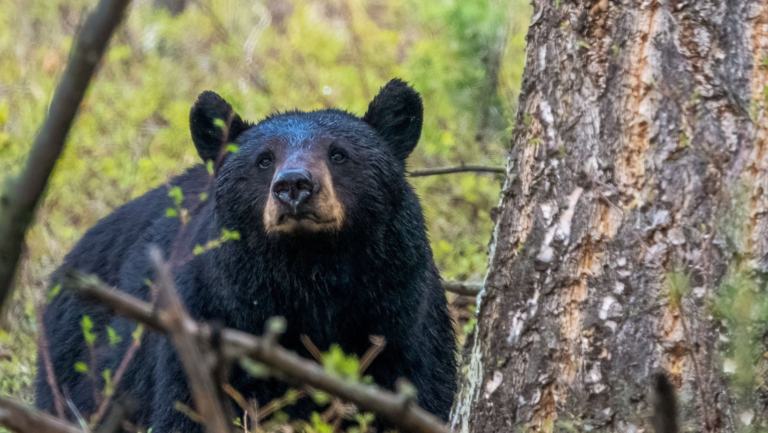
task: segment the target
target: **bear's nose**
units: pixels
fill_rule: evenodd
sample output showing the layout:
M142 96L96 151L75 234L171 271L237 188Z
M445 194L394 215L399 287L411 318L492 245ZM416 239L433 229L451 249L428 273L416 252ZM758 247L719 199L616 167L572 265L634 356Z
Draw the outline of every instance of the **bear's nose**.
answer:
M301 211L300 207L308 201L312 194L314 189L314 185L311 174L307 171L303 170L290 169L281 171L274 180L272 191L276 199L283 204L289 207L293 214L297 214Z

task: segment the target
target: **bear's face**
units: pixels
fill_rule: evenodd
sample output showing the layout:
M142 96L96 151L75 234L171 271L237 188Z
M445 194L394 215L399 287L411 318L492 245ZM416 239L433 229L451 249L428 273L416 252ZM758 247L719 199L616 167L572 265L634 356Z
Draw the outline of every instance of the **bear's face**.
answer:
M255 162L258 173L254 178L258 180L253 188L263 190L258 195L262 201L259 206L263 205L262 219L266 234L279 233L337 231L342 227L345 216L345 206L340 202L337 188L351 177L357 177L358 172L350 168L350 154L354 149L354 144L346 142L340 135L323 128L312 128L312 123L299 121L293 134L286 134L280 124L272 128L272 134L253 139L250 134L241 140L248 149L249 156L256 155Z
M235 194L253 205L248 214L261 220L263 229L269 235L307 232L338 232L343 226L348 214L354 214L358 203L370 200L370 196L380 189L370 183L382 178L394 159L389 156L385 146L368 125L353 116L341 112L324 111L311 113L293 113L274 116L249 129L238 138L239 153L229 156L221 169L218 182L221 195ZM237 189L230 188L234 180L238 185ZM361 188L367 183L371 190Z
M253 126L244 123L223 99L208 91L201 95L190 115L192 137L202 158L217 159L216 186L216 210L230 230L256 230L271 236L291 236L322 233L333 234L342 231L346 225L370 223L382 211L381 207L391 205L404 184L404 161L415 146L421 131L422 107L419 95L404 83L393 79L371 103L363 119L338 110L325 110L306 113L297 111L274 115ZM237 153L222 153L221 146L233 141L239 145Z

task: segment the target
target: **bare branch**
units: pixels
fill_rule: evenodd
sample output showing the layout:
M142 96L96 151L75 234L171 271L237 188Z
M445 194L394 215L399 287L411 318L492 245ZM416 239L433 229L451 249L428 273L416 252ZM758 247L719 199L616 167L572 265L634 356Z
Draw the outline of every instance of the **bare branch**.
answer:
M441 281L443 290L453 293L465 296L476 296L482 291L483 287L483 283L460 282L458 281Z
M219 346L223 355L229 359L248 357L266 366L277 376L290 383L297 385L307 385L355 404L363 410L373 412L405 431L423 433L449 433L448 429L442 425L439 419L412 403L410 397L396 394L371 386L342 382L328 375L322 367L313 361L302 358L276 344L269 338L259 337L237 330L226 328L219 331ZM149 303L139 300L106 285L94 277L75 272L67 272L61 286L76 290L90 298L111 307L116 313L140 322L161 333L172 333L173 326L165 311L155 313ZM204 341L210 341L211 333L209 328L190 319L184 323L185 331Z
M479 166L469 165L463 166L449 167L441 167L437 168L412 171L408 172L408 177L423 177L427 176L447 174L468 172L483 173L493 173L506 174L506 168L499 166Z
M0 246L0 308L12 289L12 283L22 250L25 233L33 221L35 211L40 201L53 168L63 149L65 141L81 101L114 30L120 22L129 0L101 0L96 9L88 18L72 49L68 65L52 99L48 116L36 138L25 169L17 180L6 185L0 197Z
M370 365L383 350L386 345L386 340L383 336L377 335L369 337L372 345L365 353L361 358L359 362L359 368L358 370L361 377L363 375Z
M107 413L102 422L93 422L93 425L98 425L98 427L93 433L116 433L124 431L123 426L125 420L129 419L135 410L135 402L131 399L126 399L124 398L111 405L110 409Z
M156 273L156 283L158 290L158 301L165 316L164 324L176 348L187 375L187 381L191 389L196 411L202 416L208 433L221 433L230 431L230 422L219 392L213 378L212 353L206 351L197 339L196 334L199 327L186 312L176 291L171 274L170 267L163 261L160 250L153 246L150 251L150 260Z
M83 433L83 431L71 425L52 416L9 399L0 396L0 425L4 426L12 431L23 433Z
M59 419L65 420L63 399L58 388L56 377L50 358L50 353L46 336L43 319L43 306L39 303L35 303L35 310L38 332L38 356L42 358L47 382L51 390L54 401L54 406ZM42 375L42 372L37 373Z
M110 307L115 313L144 324L156 332L165 333L165 328L160 319L153 309L151 304L140 300L112 287L106 285L95 276L87 275L77 271L65 271L61 279L62 288L74 289L92 299Z
M114 376L112 379L113 389L117 389L124 374L130 362L134 357L140 346L140 336L134 339L124 355L122 360L118 367ZM108 394L100 404L93 425L98 425L103 416L107 413L106 411L110 404L113 396ZM144 326L140 324L139 326Z

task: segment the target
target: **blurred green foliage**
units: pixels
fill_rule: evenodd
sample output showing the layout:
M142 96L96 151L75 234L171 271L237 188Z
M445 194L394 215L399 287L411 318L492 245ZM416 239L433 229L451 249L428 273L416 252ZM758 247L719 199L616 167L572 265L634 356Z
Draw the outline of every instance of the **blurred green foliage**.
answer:
M43 302L47 277L86 230L120 205L199 162L188 133L188 113L198 94L207 88L220 93L245 119L257 120L272 112L296 108L304 110L338 107L362 115L378 88L395 76L407 80L424 96L425 120L421 142L408 162L411 169L462 164L504 165L512 118L524 65L525 36L530 12L527 0L431 0L268 0L264 1L190 0L184 13L174 16L146 0L133 2L123 26L118 30L85 100L52 179L35 227L27 236L28 246L13 304L1 321L0 345L13 354L12 362L0 362L0 393L31 399L36 340L35 302ZM0 179L19 173L65 65L73 37L95 0L2 0L0 10ZM497 203L502 178L498 175L457 174L412 179L423 202L436 261L445 279L480 279L486 270L486 249L492 227L489 213ZM497 86L493 86L493 60L500 59Z
M755 409L761 410L764 404L760 401L765 384L765 373L768 369L768 354L766 347L768 332L768 277L763 266L751 258L749 186L738 181L726 188L730 204L716 222L717 226L715 242L729 254L727 271L717 287L712 309L713 317L720 323L719 352L717 361L720 365L732 394L733 411L740 421L737 432L765 432L764 417L757 411L758 422L752 423L756 415Z

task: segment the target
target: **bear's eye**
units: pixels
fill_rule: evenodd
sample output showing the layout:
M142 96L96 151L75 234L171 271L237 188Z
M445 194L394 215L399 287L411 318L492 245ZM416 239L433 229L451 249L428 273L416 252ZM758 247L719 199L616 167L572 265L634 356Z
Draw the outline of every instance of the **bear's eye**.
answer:
M341 150L335 149L331 151L330 158L333 162L338 163L342 163L346 161L347 159L347 155L343 152Z
M258 159L258 166L263 169L266 169L272 166L273 160L272 156L268 154L262 154Z

